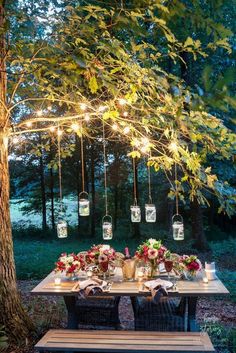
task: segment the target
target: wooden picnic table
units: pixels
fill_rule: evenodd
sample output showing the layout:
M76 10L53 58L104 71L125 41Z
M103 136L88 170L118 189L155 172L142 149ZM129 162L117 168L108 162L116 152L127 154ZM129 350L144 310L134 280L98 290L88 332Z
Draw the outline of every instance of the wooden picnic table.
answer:
M171 297L186 297L186 305L188 305L188 330L191 331L190 323L196 320L196 311L197 301L199 297L204 297L228 295L230 293L219 279L205 283L203 282L202 278L198 277L194 281L178 280L176 289L172 289L168 290L168 295ZM69 280L64 277L61 278L61 283L59 286L54 284L55 277L60 277L52 271L48 276L39 283L31 292L32 295L59 296L63 296L68 312L68 320L67 329L76 329L78 326L78 321L75 308L78 295L78 292L74 291L77 282ZM150 290L144 290L140 287L140 283L137 281L132 282L122 281L121 271L118 270L113 277L109 280L112 284L110 291L99 294L99 296L127 296L131 297L140 296L150 296ZM85 279L84 276L81 280Z

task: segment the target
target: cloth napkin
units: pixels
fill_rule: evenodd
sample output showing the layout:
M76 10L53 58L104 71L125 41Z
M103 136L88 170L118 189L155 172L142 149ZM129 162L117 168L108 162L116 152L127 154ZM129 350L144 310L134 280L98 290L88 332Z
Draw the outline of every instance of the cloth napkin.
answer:
M171 282L160 279L156 279L156 280L149 281L144 283L145 286L150 289L152 298L152 302L155 304L158 304L160 300L161 297L167 297L168 295L167 288L169 288L173 285Z
M89 296L97 295L101 293L105 290L107 286L107 282L99 279L97 278L93 278L95 279L90 279L80 282L79 286L80 290L79 291L79 295L84 298L88 297Z

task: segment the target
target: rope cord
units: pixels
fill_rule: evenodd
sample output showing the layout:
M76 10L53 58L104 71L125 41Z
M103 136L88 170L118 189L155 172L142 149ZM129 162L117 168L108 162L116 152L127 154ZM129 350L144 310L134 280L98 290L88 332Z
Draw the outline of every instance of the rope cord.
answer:
M152 200L151 187L151 176L150 167L147 163L148 175L148 191L149 203L152 204ZM149 157L150 159L150 156Z
M176 214L179 215L179 211L178 196L178 190L177 175L177 165L175 162L175 178L176 194Z
M85 190L85 176L84 161L84 146L83 141L82 126L81 129L81 165L82 181L82 192L86 191Z
M61 157L61 142L59 125L58 123L58 128L57 132L58 138L57 140L58 144L58 167L59 185L59 191L60 205L60 209L61 213L63 210L62 193L62 174Z
M105 207L105 214L107 217L108 213L108 202L107 185L107 167L106 152L106 148L105 133L105 129L104 120L103 122L103 148L104 166L104 189Z
M133 183L134 199L134 205L138 206L137 205L137 190L136 179L136 175L135 171L136 167L135 158L133 158Z

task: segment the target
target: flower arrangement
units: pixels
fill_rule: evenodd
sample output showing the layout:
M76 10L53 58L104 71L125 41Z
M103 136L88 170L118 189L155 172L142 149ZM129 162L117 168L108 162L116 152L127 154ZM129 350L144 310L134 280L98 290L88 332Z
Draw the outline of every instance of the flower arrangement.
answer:
M81 264L79 256L73 253L69 254L65 253L61 254L61 255L56 263L55 273L56 272L63 272L65 271L67 276L72 276L77 274L81 266Z
M181 272L181 269L188 279L190 274L190 277L195 277L198 271L200 271L202 267L200 260L198 259L196 255L184 255L179 258L179 268Z
M135 255L136 258L150 264L151 266L151 277L152 277L157 266L159 264L164 261L164 256L166 251L167 251L166 247L163 246L161 240L158 240L151 238L144 242L138 247L136 252Z
M87 252L86 257L85 255L86 264L89 266L97 266L98 269L103 272L107 272L110 265L114 266L114 262L116 258L116 253L114 249L108 245L100 244L99 245L95 245L90 248Z

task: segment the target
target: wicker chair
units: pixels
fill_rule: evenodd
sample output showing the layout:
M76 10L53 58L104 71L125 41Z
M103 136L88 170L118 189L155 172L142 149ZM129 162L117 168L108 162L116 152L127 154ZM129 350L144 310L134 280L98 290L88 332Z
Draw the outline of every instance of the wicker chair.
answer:
M79 327L84 326L91 328L98 328L98 326L107 327L116 329L120 329L120 324L118 308L119 304L120 298L119 296L113 297L102 297L96 296L98 297L92 297L86 298L78 297L76 304L76 310L78 317Z
M183 297L179 302L174 299L166 297L161 298L158 304L153 303L151 297L133 297L131 298L134 314L134 318L135 330L150 331L186 331L187 327L186 318L186 301Z

